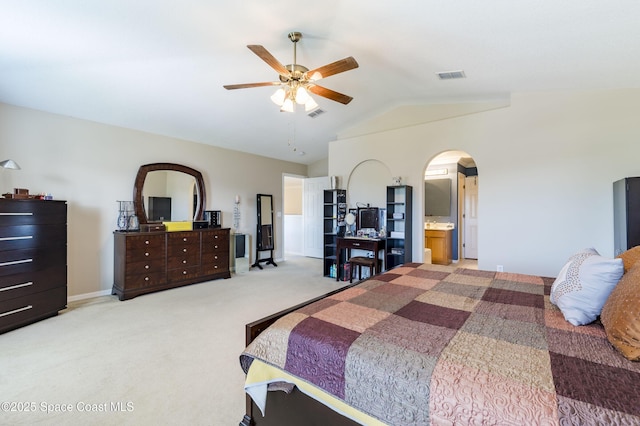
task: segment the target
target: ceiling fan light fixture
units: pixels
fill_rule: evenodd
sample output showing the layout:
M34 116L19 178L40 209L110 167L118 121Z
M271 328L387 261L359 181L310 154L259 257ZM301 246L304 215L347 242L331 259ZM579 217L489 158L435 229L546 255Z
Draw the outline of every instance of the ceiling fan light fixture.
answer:
M280 111L283 112L294 112L294 101L290 98L292 97L287 97L284 101L281 107Z
M296 90L295 97L296 103L301 104L306 104L311 98L308 93L304 86L298 86Z
M310 95L308 99L305 103L305 112L309 112L314 110L314 109L318 108L318 104L315 102L311 96Z
M281 106L282 106L284 102L286 97L286 93L284 89L282 88L278 88L270 98L276 105Z

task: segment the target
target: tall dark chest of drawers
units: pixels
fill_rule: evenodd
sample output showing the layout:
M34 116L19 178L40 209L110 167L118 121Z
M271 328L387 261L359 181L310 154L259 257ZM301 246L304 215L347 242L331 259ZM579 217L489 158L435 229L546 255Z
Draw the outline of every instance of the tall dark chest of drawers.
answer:
M168 232L136 232L132 233L114 232L114 279L113 294L117 294L121 301L143 294L220 278L230 278L229 260L230 240L230 230L226 228L217 228L188 231Z
M55 315L67 306L67 205L65 201L0 199L0 333Z

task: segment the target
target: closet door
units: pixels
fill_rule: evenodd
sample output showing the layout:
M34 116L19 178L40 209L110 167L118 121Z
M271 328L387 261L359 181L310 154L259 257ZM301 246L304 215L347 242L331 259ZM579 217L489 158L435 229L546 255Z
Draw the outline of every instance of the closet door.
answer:
M323 258L323 237L324 233L323 226L323 216L324 190L329 188L330 184L329 177L319 177L317 178L310 178L304 179L303 192L303 239L303 252L304 256L319 258Z

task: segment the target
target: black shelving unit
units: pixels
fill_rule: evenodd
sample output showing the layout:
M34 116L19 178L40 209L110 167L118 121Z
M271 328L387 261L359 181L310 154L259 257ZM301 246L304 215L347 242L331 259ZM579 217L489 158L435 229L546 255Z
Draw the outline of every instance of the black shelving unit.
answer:
M387 270L399 265L412 262L412 187L407 185L399 186L387 186L387 234L385 264Z
M323 245L323 276L330 277L335 279L336 277L332 272L339 274L341 279L343 278L341 273L337 269L338 261L337 244L337 236L344 234L345 228L345 218L347 213L346 194L346 190L340 189L333 189L331 190L324 190L323 217L324 238Z

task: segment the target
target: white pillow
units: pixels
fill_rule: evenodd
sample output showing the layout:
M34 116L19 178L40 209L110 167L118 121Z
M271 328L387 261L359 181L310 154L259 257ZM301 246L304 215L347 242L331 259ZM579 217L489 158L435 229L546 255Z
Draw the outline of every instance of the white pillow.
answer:
M581 251L570 257L560 272L551 288L550 301L559 307L567 321L576 326L590 323L596 320L611 292L623 275L624 267L622 259L613 259L602 257L593 247Z

